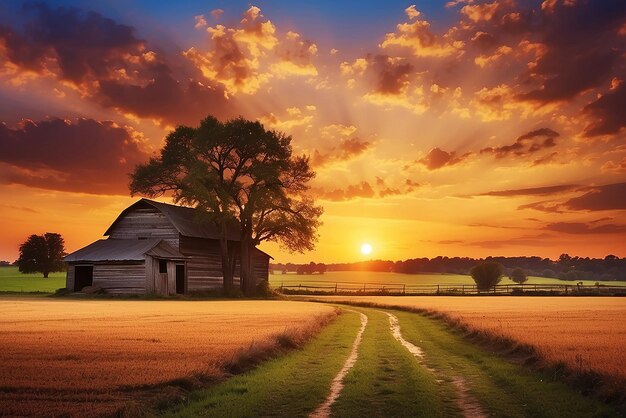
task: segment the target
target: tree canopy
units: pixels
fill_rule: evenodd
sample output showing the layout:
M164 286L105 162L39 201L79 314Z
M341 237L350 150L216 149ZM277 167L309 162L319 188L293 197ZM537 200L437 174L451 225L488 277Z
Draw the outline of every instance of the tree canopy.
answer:
M41 272L44 278L48 278L49 273L61 271L64 269L63 257L66 255L65 251L64 240L60 234L56 233L46 233L42 235L32 235L23 243L19 246L19 257L17 261L19 271L22 273L30 273Z
M520 284L521 284L525 283L528 279L526 274L523 269L519 268L516 268L511 271L510 275L510 279L514 282Z
M482 262L473 267L470 271L470 273L477 286L478 290L482 291L491 289L494 286L500 282L503 274L503 269L502 265L496 262Z
M290 136L274 131L267 131L261 123L238 118L223 123L210 115L195 128L180 125L166 137L166 142L158 157L151 158L148 163L137 166L131 177L130 194L140 194L152 197L168 194L177 202L200 209L198 219L202 222L213 222L220 226L222 233L220 241L225 290L232 288L232 276L236 254L227 246L226 231L229 223L235 222L241 230L239 253L243 291L248 294L253 293L255 286L251 264L251 249L263 241L276 241L288 250L301 252L312 249L317 239L316 233L322 211L308 194L308 183L315 175L306 156L294 156Z

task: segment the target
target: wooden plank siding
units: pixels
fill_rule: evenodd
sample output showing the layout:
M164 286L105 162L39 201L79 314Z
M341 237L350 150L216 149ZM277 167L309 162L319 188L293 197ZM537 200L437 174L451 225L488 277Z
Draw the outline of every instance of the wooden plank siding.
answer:
M67 266L66 281L66 289L73 291L74 289L74 280L75 266L72 264L68 264Z
M219 244L219 240L196 238L181 236L179 252L191 258L187 262L187 289L189 292L210 290L210 289L221 288L223 284L222 268ZM253 253L253 271L257 282L268 279L269 263L269 257L261 253ZM240 261L236 259L236 264L234 274L234 285L239 287L240 281Z
M252 257L252 261L253 273L255 277L257 285L261 280L268 280L269 270L269 257L261 253L254 252Z
M144 294L146 291L146 277L145 262L109 263L94 263L93 276L93 285L102 288L106 293L125 294Z
M222 267L219 245L219 241L207 239L181 236L179 251L186 256L191 257L187 262L187 288L189 292L202 291L219 288L223 285Z
M160 238L175 248L179 248L179 233L174 226L165 215L155 208L136 208L130 211L115 224L110 231L109 238L118 239Z

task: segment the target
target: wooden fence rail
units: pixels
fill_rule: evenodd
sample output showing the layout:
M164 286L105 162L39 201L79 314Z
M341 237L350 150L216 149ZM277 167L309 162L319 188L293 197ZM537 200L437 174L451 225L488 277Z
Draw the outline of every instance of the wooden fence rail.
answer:
M566 295L626 295L626 285L595 285L565 284L561 285L547 284L514 284L497 285L487 290L478 290L477 285L437 284L370 283L337 282L333 283L326 282L318 284L281 284L277 289L280 293L291 294L378 294L401 295L474 295L478 294L485 295L491 294L502 295L545 294Z

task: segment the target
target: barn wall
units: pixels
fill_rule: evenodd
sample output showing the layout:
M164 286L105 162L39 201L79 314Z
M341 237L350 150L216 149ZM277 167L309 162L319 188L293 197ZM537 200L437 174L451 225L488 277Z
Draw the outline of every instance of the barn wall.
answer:
M269 257L263 253L257 252L253 252L252 259L253 270L257 284L261 281L269 279Z
M149 208L135 208L126 213L111 229L109 237L116 239L160 238L164 240L175 248L179 247L179 233L164 214L155 208L151 207Z
M179 251L186 256L191 257L187 262L187 288L189 292L209 290L222 287L223 281L219 244L219 240L214 240L181 236Z
M93 275L93 285L102 288L106 293L125 294L144 294L146 291L146 273L145 262L138 262L134 263L110 263L94 264Z
M167 292L168 290L168 295L175 295L176 293L176 261L171 261L171 260L167 262L167 272L168 280L167 278L168 287Z
M74 276L75 268L73 264L67 264L66 281L66 289L71 290L73 291L74 287Z

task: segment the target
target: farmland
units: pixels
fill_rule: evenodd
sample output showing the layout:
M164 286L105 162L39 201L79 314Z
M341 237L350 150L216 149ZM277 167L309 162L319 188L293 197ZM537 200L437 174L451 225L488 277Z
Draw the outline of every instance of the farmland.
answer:
M46 292L51 293L60 288L65 288L65 272L50 273L49 278L43 278L41 273L25 274L20 273L17 267L13 266L7 267L0 267L0 292Z
M474 283L471 277L466 275L440 274L405 274L382 272L354 271L333 271L320 275L274 274L270 274L270 285L275 288L285 285L333 286L337 283L346 283L355 285L370 284L404 284L411 285L415 284L434 285L473 285ZM19 274L17 267L10 267L0 267L0 292L46 292L51 293L60 288L65 288L65 272L51 273L49 279L44 279L41 274ZM575 282L564 281L556 279L539 277L529 277L528 284L574 285ZM624 284L624 282L602 281L598 283L608 285ZM583 281L584 286L594 286L596 281ZM507 278L503 278L501 284L514 284Z
M334 307L304 302L270 301L207 302L203 301L133 301L10 299L2 300L0 306L0 372L0 415L31 415L35 414L58 415L66 413L83 416L111 413L124 406L132 397L132 388L148 386L196 375L212 378L222 378L222 366L243 351L277 345L277 335L294 332L292 328L313 332L321 317L334 314Z
M294 417L317 416L318 406L327 404L329 388L335 384L342 361L347 361L351 343L357 348L358 356L342 379L338 395L329 405L330 416L343 417L409 417L454 417L469 416L546 417L619 416L611 408L592 399L585 398L575 391L550 377L506 361L450 332L441 322L414 313L354 307L328 326L309 344L280 358L267 362L256 369L190 395L187 402L176 406L165 415L175 417L218 416L240 417L259 416L285 416ZM400 324L399 332L418 350L416 355L399 343L391 328L391 317ZM361 339L359 335L359 315L368 318Z
M626 298L560 297L425 297L359 296L351 297L339 296L337 297L324 297L324 300L335 301L365 302L397 307L425 309L446 313L475 329L483 330L495 335L502 335L537 348L542 356L550 362L564 362L574 369L590 370L626 379L626 353L623 348L626 347Z
M330 271L320 275L277 274L270 274L270 283L272 287L279 287L283 285L335 285L335 283L357 284L400 284L413 285L417 284L432 285L475 285L473 279L469 275L439 274L435 273L425 274L405 274L386 272L354 271ZM557 279L531 276L528 280L527 284L574 285L578 282L565 281ZM599 281L601 285L608 285L625 284L620 281ZM582 281L584 286L594 286L596 281ZM504 277L500 284L515 284L510 280Z

